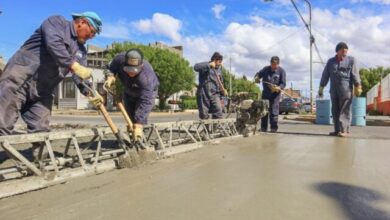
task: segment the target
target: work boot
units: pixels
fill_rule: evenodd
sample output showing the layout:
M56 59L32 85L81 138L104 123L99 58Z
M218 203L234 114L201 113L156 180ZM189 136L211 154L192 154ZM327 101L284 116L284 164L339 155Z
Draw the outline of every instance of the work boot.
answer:
M339 132L337 132L333 131L335 132L331 132L330 131L329 136L338 136Z
M340 137L348 137L348 133L344 132L339 132L338 135Z
M277 133L277 129L271 129L271 133Z

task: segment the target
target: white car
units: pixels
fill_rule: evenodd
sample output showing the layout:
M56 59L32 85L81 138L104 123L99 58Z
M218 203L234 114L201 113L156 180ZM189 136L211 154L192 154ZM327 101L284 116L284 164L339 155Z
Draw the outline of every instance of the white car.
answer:
M311 107L310 102L308 103L304 103L303 106L304 111L308 113L309 112L311 111ZM317 111L316 110L316 106L314 102L313 104L313 112Z

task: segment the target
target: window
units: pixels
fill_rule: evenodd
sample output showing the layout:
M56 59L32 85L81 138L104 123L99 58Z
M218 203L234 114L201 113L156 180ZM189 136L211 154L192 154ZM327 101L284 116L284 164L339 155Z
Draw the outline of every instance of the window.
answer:
M74 98L76 97L75 86L75 85L72 79L70 78L65 78L63 81L63 98Z

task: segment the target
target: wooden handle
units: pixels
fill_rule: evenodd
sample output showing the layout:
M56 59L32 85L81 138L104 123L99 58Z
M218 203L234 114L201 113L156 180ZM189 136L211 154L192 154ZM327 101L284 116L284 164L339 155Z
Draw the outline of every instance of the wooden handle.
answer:
M104 105L102 104L101 103L98 107L99 109L102 113L106 121L114 134L117 134L119 131L117 127L112 120L112 119L108 113Z
M119 109L124 117L129 127L129 130L132 131L133 129L133 124L123 105L122 102L118 102L117 105Z

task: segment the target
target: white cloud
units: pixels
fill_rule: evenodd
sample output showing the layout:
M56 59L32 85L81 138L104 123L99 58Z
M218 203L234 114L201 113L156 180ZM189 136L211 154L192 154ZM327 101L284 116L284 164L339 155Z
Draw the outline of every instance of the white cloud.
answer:
M151 33L167 37L172 40L176 42L181 40L181 34L179 33L182 26L182 22L179 20L169 15L160 13L154 13L151 19L144 19L134 22L133 24L137 29L143 33Z
M216 4L212 7L212 11L213 11L216 18L218 19L222 19L222 13L225 11L226 7L225 5L221 4Z
M130 32L128 23L124 21L120 21L116 23L105 23L103 29L100 36L103 37L107 38L120 39L129 39L130 35Z
M208 61L213 52L218 51L225 56L225 66L229 66L229 57L232 57L232 71L239 75L245 75L249 78L253 77L255 73L264 66L269 64L270 57L277 54L281 59L281 65L287 72L288 86L292 82L296 88L306 91L309 86L309 37L307 32L298 17L295 22L283 22L279 23L256 16L249 17L249 22L230 22L221 33L213 34L206 34L181 36L179 32L182 22L172 16L155 13L151 19L140 20L135 23L140 31L144 33L151 33L170 38L174 42L165 42L169 44L184 45L184 57L189 60L192 65L198 62ZM357 57L359 67L373 67L377 65L390 66L390 60L388 53L390 49L390 15L380 14L365 17L349 9L342 9L334 12L327 10L313 9L313 31L318 46L324 61L335 54L334 50L336 45L339 41L345 41L349 46L351 55ZM318 88L318 83L324 66L318 63L319 59L314 50L313 60L314 88ZM118 35L125 36L129 33L125 30L119 31ZM162 22L161 17L173 22ZM177 25L166 26L161 24L173 23ZM155 41L161 41L157 35ZM159 28L163 26L164 31Z
M183 43L185 51L185 56L192 64L208 60L214 51L220 51L225 57L225 65L229 66L228 56L232 56L232 70L239 75L246 75L249 79L262 67L269 64L270 57L277 54L281 59L281 66L287 70L288 86L292 82L294 87L306 91L309 87L309 35L302 25L278 24L260 17L252 16L249 23L230 22L223 32L217 35L183 37ZM351 55L356 57L359 67L374 67L378 65L390 66L390 60L388 56L390 37L390 23L385 15L380 15L364 17L348 9L341 9L335 12L331 12L327 10L315 9L313 13L313 29L317 44L324 62L330 57L335 55L334 48L339 41L344 41L348 43ZM314 59L313 69L314 89L316 89L324 66L318 63L319 59L313 47Z

